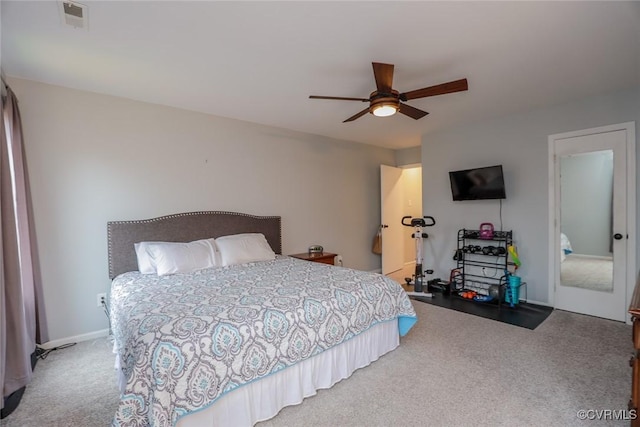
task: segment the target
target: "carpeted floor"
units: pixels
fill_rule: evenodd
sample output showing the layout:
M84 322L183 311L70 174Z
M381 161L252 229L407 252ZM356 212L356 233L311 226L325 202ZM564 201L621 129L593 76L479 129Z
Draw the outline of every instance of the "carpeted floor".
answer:
M108 338L91 341L82 342L72 347L51 352L46 359L37 361L32 382L27 388L19 406L10 416L0 421L2 427L38 427L42 426L63 427L108 426L117 407L118 393L115 380L112 344Z
M401 341L400 347L328 390L323 390L299 405L286 408L273 419L260 423L261 427L302 426L628 426L629 421L579 421L575 413L581 409L625 410L630 395L631 371L627 364L631 350L631 327L621 323L556 310L534 331L432 305L414 302L420 321ZM71 426L108 426L118 403L110 341L101 339L51 353L47 359L38 362L32 384L28 387L20 407L8 418L2 421L2 427Z
M563 286L569 286L601 291L608 292L612 292L613 288L613 261L612 257L603 257L575 254L569 254L561 264L561 282Z

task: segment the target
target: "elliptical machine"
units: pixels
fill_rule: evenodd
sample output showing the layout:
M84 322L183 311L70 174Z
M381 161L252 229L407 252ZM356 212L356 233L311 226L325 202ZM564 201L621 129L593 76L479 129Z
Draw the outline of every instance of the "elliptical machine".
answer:
M424 297L433 297L433 293L424 292L422 288L427 288L424 284L423 255L423 239L428 238L428 234L423 232L421 228L434 226L436 222L432 216L424 216L421 218L413 218L410 216L404 216L401 221L402 225L409 227L414 227L414 233L412 233L412 237L415 241L416 253L416 261L415 272L413 278L405 278L406 284L414 286L414 292L408 291L407 294L411 296ZM427 274L432 274L434 270L426 270Z

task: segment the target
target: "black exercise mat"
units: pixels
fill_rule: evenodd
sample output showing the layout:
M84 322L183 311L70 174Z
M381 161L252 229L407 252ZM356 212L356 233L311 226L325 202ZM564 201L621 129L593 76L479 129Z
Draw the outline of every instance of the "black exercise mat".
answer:
M533 330L543 322L553 310L553 308L529 303L522 302L512 308L507 304L503 303L499 308L497 304L477 302L465 299L458 296L446 296L440 293L434 293L432 298L419 297L411 296L411 299L446 308L498 321Z

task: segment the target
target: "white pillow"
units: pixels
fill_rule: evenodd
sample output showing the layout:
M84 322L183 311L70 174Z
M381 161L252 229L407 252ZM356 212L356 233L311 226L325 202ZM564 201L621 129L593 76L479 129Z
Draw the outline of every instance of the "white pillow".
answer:
M220 253L223 266L275 259L275 254L265 237L262 233L244 233L235 235L223 236L215 239L216 245Z
M146 242L146 250L149 255L156 270L157 275L161 276L178 273L187 273L203 269L217 266L216 257L215 242L213 238L184 243L164 242Z
M156 274L156 269L150 256L147 250L147 245L152 242L139 242L134 244L138 265L138 269L140 273L145 274ZM154 243L160 243L158 242L153 242Z

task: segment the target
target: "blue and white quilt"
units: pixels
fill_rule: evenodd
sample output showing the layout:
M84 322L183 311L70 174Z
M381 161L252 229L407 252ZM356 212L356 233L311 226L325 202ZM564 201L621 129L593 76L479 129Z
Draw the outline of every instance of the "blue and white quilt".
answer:
M403 290L396 282L381 275L278 256L275 260L203 270L193 273L167 276L143 275L137 272L124 273L113 280L111 294L111 314L113 333L127 384L113 422L113 426L169 426L188 413L208 406L224 394L247 383L276 372L348 340L380 322L397 321L400 335L404 335L417 320L412 304Z

